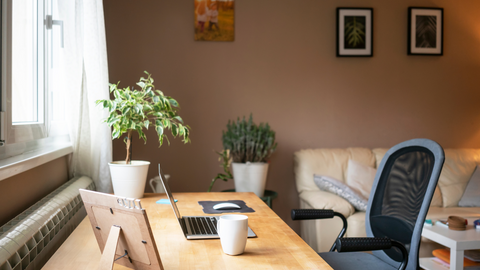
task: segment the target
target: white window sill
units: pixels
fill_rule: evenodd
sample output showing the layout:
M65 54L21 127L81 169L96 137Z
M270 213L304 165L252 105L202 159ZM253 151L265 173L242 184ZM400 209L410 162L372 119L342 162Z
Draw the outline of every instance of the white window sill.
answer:
M29 170L33 168L67 155L73 152L73 149L69 140L64 138L53 140L50 138L43 139L36 143L27 145L23 145L23 153L9 157L4 158L0 160L0 181L7 179L13 176ZM8 152L10 149L2 149L2 152Z

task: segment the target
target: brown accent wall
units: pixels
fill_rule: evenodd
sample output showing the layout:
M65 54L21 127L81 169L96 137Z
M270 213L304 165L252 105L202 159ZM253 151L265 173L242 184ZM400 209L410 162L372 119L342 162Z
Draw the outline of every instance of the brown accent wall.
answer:
M312 0L237 0L235 14L235 42L194 42L193 0L170 1L164 0L104 0L110 82L122 81L121 86L134 85L145 69L154 75L157 87L178 100L181 105L181 115L191 127L192 144L184 145L178 140L171 140L171 146L158 147L153 129L148 132L148 144L135 140L133 158L152 161L149 178L156 174L156 164L161 162L166 172L172 175L171 185L174 192L187 191L206 191L211 179L221 170L214 150L221 150L221 133L228 120L253 113L255 122L268 122L277 133L278 150L271 159L267 188L279 192L272 208L298 233L299 225L289 219L290 209L298 207L299 203L293 175L293 152L304 148L345 147L389 147L407 139L423 137L435 140L445 147L480 147L480 20L480 0L421 0L411 1L353 0L328 1ZM372 7L374 11L374 56L370 58L336 58L335 53L336 7ZM407 56L407 10L408 6L444 7L444 56ZM117 140L114 144L114 160L124 159L124 143ZM233 187L233 181L215 184L216 191Z
M7 222L63 184L68 180L68 164L67 157L65 156L52 161L7 179L0 181L0 211L0 226Z

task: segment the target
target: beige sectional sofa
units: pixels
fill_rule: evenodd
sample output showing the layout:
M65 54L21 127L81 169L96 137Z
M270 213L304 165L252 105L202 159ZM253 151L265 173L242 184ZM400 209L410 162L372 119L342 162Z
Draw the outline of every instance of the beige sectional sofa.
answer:
M356 210L348 201L334 194L319 189L314 181L314 174L332 177L345 183L350 159L367 166L377 168L388 149L380 148L373 149L361 148L345 148L343 149L310 149L298 151L294 155L294 168L296 184L300 200L300 208L309 209L332 209L343 214L347 218L348 226L346 237L359 237L366 236L365 227L365 212ZM480 162L480 149L445 149L445 162L427 217L433 219L445 218L452 214L465 217L480 217L480 207L459 207L458 204L463 194L468 182L476 167ZM324 252L329 250L342 226L342 221L338 218L327 220L309 220L301 221L301 237L313 248L318 252Z

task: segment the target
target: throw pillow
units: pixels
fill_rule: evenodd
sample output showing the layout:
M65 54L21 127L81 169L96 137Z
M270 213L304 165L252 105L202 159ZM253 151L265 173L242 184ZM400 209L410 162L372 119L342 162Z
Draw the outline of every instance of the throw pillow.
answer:
M353 160L349 160L348 165L346 179L346 184L352 189L364 197L368 199L370 195L370 193L375 177L376 169L362 164L358 162Z
M462 197L461 198L458 204L459 206L464 207L480 207L480 171L479 166L478 164L468 183Z
M330 177L318 175L314 175L314 182L321 190L329 192L339 196L346 200L354 206L354 208L360 211L366 211L368 203L367 199L353 190L349 187L340 181Z

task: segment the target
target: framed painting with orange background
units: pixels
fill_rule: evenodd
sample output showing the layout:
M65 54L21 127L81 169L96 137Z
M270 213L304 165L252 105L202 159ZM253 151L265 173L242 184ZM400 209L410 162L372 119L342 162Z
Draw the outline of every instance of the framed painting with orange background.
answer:
M194 9L195 35L194 37L196 41L234 41L234 9L235 7L234 0L194 0Z

